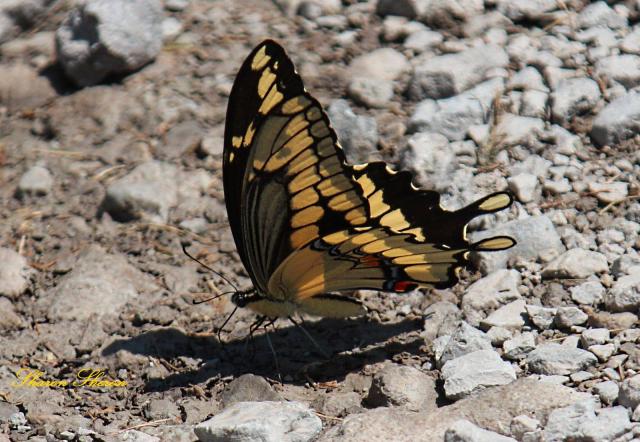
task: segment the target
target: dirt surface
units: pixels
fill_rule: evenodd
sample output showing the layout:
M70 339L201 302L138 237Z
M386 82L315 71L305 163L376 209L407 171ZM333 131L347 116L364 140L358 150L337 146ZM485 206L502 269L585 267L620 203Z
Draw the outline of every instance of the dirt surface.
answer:
M226 282L185 256L181 246L245 290L251 283L240 261L226 219L222 183L222 138L228 93L239 66L250 50L267 36L285 45L309 89L324 105L347 95L347 66L352 59L382 46L402 48L402 44L381 42L382 20L369 5L347 15L359 35L354 41L338 41L336 31L287 14L270 1L193 1L184 11L165 13L179 18L184 28L175 41L167 42L156 60L135 73L80 90L65 78L53 52L53 34L72 6L63 1L35 26L18 35L35 46L1 56L0 68L27 65L26 72L38 72L34 78L18 72L1 79L8 94L0 104L0 246L19 252L28 262L28 287L23 293L8 297L12 306L0 331L0 416L23 412L28 418L22 427L4 424L11 441L48 435L46 440L117 440L125 429L135 427L151 434L161 426L200 423L223 408L225 390L231 382L248 373L264 377L279 398L304 402L318 411L326 430L340 423L344 415L366 409L366 401L332 416L323 412L327 399L354 392L364 400L374 375L386 361L419 368L438 380L432 347L422 336L427 306L442 300L457 304L468 285L482 276L475 268L466 270L459 285L448 291L417 291L408 295L357 292L369 310L367 317L349 320L307 319L304 326L328 358L298 328L285 319L248 336L254 315L240 309L227 321L234 307L228 295L196 306L191 302L234 289ZM151 159L170 165L153 178L178 187L176 203L170 205L166 218L116 219L105 208L106 189ZM373 110L350 103L358 115L373 116L379 125L379 156L397 166L406 147L405 126L417 103L401 93L408 79L402 78L388 107ZM74 381L83 369L104 370L110 379L126 381L126 387L98 388L18 388L10 385L20 367L43 371L42 379ZM632 201L606 207L591 194L572 207L602 224L626 213ZM45 192L19 192L19 180L34 166L44 166L54 179ZM606 156L608 163L631 156L636 147L599 150L587 144L581 160L588 162ZM546 191L538 200L538 213L568 206L563 198ZM553 305L554 281L544 281L530 296ZM593 114L573 121L572 132L585 138ZM503 179L508 173L490 157L484 168ZM454 41L461 29L451 26L438 32ZM569 282L555 300L566 304ZM547 333L547 339L564 338L567 330ZM439 405L449 404L438 381ZM200 227L189 230L191 220ZM77 428L89 429L84 437Z

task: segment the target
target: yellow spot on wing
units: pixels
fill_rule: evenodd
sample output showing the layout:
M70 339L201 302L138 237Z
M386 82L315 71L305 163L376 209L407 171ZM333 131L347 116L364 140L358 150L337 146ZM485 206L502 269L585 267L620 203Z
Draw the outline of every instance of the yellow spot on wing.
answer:
M232 146L235 148L240 148L242 144L243 137L241 136L233 136L232 139Z
M258 94L260 98L264 98L274 82L276 78L276 74L271 71L271 70L268 66L262 73L260 78L258 82Z
M294 214L291 219L291 227L296 228L303 226L313 223L320 219L324 215L324 210L319 206L312 206L304 209Z
M344 230L342 231L337 232L324 236L323 239L324 241L331 245L334 245L339 244L345 241L351 236L349 232L350 231Z
M368 197L375 191L376 187L373 181L365 174L358 178L357 181L360 185L363 191L363 196ZM356 167L358 166L354 166L354 170Z
M254 133L255 135L255 129L252 121L249 125L247 129L244 137L243 146L246 147L252 144Z
M309 109L306 113L307 117L310 121L314 121L320 118L321 116L321 112L319 108L315 106Z
M331 196L349 190L352 186L351 182L346 176L342 175L337 175L330 178L322 180L317 186L322 195L326 197Z
M292 248L296 249L303 246L318 237L319 229L317 225L310 225L296 230L290 235L290 240Z
M306 108L311 102L307 97L303 96L297 96L288 100L283 104L282 108L282 112L287 115L294 114L300 112Z
M317 142L317 148L318 154L322 157L327 157L336 154L337 150L332 139L328 137L321 140Z
M319 171L321 176L326 177L337 174L342 170L341 163L337 156L338 155L334 155L325 159L320 162L319 167Z
M288 186L290 193L295 193L320 181L321 177L315 173L314 167L309 167L301 172L297 175L293 179Z
M274 85L271 89L258 110L260 114L265 115L269 113L273 107L282 101L283 97L282 93L278 91L277 85Z
M383 194L382 190L377 190L372 196L368 198L371 214L373 218L377 217L388 211L391 207L389 205L383 202Z
M263 46L255 55L252 61L251 65L251 69L255 71L259 70L267 64L271 58L270 56L266 55L266 46Z
M360 204L360 200L357 193L354 191L350 191L348 192L342 193L334 197L330 200L328 204L331 209L338 211L344 211L352 208Z
M506 207L510 204L511 200L507 194L503 193L499 193L488 199L479 205L479 209L488 211L492 211L499 210Z
M294 195L291 199L291 208L294 210L298 210L313 204L319 200L319 196L313 187L309 187L304 190Z
M289 176L294 175L319 161L318 157L314 154L313 150L309 149L304 151L297 157L288 165L287 174Z
M348 221L353 225L358 225L363 224L367 221L366 212L362 207L358 207L353 209L346 213L345 218Z
M401 230L411 226L410 225L405 218L401 210L397 209L386 214L380 219L380 223L385 226L389 227L396 230Z

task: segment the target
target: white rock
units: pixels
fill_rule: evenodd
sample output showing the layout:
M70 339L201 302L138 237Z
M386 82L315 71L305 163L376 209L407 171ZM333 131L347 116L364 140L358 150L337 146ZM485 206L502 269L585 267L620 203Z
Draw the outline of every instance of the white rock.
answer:
M596 73L609 80L613 80L621 84L627 88L632 88L640 84L640 57L636 55L625 54L623 55L614 55L600 59L596 64Z
M589 185L589 191L595 193L596 198L600 201L606 204L611 203L615 203L623 201L628 196L628 183L616 181L604 183L590 182Z
M560 80L551 95L552 111L553 121L561 123L567 123L576 115L589 111L597 104L601 96L598 84L593 79L581 77L583 78L571 78Z
M512 20L524 20L522 19L536 20L546 13L557 9L558 5L554 0L497 0L497 9Z
M444 135L451 141L460 140L466 138L467 128L470 126L484 123L486 110L491 104L496 95L503 91L503 79L495 78L478 85L465 92L452 97L435 101L430 99L422 101L417 105L409 121L409 129L414 132L435 132Z
M548 329L552 324L558 309L552 308L539 306L535 305L526 305L525 309L529 318L536 326L542 330Z
M543 278L586 278L594 274L606 272L608 269L608 264L605 256L600 253L582 249L571 249L558 257L552 261L543 269L542 274Z
M348 92L351 98L355 101L368 107L377 108L383 108L387 106L394 95L392 82L388 80L384 80L373 77L356 77L349 83Z
M593 345L587 348L588 350L598 357L599 361L606 361L615 353L616 349L615 345L612 343L607 344L599 345Z
M402 160L404 167L414 172L419 183L428 188L437 189L437 182L444 183L448 183L448 177L452 175L454 171L458 166L458 160L446 137L442 134L429 132L419 132L411 136L407 141L407 146Z
M597 304L602 301L605 291L605 289L599 281L588 281L568 289L570 290L572 300L579 304L588 305L592 305Z
M379 406L400 406L409 410L418 411L424 411L436 408L437 395L435 379L427 374L413 367L387 363L374 377L366 399L367 404L374 407Z
M440 366L450 360L455 359L469 353L480 350L491 350L492 346L489 337L483 332L471 326L464 321L460 321L458 327L453 333L442 351L436 361Z
M40 166L32 166L20 179L17 190L18 195L32 194L33 195L45 195L50 193L53 183L53 177L47 168Z
M495 135L505 146L516 145L530 145L534 144L538 136L544 130L544 122L537 118L528 117L509 114L505 114L500 119L495 128Z
M504 356L509 359L516 360L523 359L530 351L534 350L536 345L535 340L535 335L530 332L525 332L505 341L503 345Z
M557 325L562 328L566 329L576 325L581 325L587 322L588 318L588 315L578 308L571 306L566 307L558 307L556 315L554 320Z
M515 439L481 428L466 420L459 420L447 429L444 439L445 442L516 442Z
M530 417L526 415L520 415L513 418L511 422L510 427L511 433L519 439L522 439L525 433L534 431L540 427L540 421L534 418Z
M473 242L486 237L498 235L509 235L516 239L517 245L505 251L488 253L472 254L472 260L484 274L507 266L509 259L529 260L533 261L540 260L548 260L561 254L565 249L553 223L546 215L520 219L501 224L494 228L479 232L472 232L469 236Z
M351 108L348 102L342 99L338 99L333 101L329 107L327 112L341 144L344 149L350 163L357 164L366 162L377 159L377 145L379 137L377 124L375 119L371 117L363 115L357 115Z
M160 51L162 44L162 6L159 0L141 0L134 2L123 0L90 0L86 4L82 3L71 12L56 33L57 58L68 76L80 86L86 86L99 83L109 75L126 73L136 70L154 59Z
M537 176L526 173L522 173L508 178L509 189L514 193L519 201L525 203L533 201L535 197L535 193L538 182Z
M627 26L627 20L612 9L603 1L599 1L587 5L580 13L578 16L578 25L582 28L588 28L594 26L605 26L612 29L622 28Z
M447 398L452 399L458 399L468 395L474 391L490 386L503 385L510 383L516 379L515 371L510 364L502 360L498 354L492 350L479 350L449 361L443 366L441 371L444 382L444 388Z
M542 118L546 117L547 103L550 95L546 92L535 90L527 90L522 93L521 103L519 111L520 115L527 117Z
M480 324L483 328L488 329L493 326L497 326L513 330L519 330L523 327L524 323L523 315L525 314L526 301L522 299L519 299L501 307L492 313L486 318L482 320Z
M276 442L303 442L312 440L322 429L322 421L306 405L298 402L239 402L232 405L210 419L201 423L194 428L194 432L201 442L212 442L226 440Z
M127 175L113 182L108 186L103 204L104 209L115 219L123 221L147 217L157 221L166 222L169 210L178 203L177 169L175 165L155 161L151 161L138 166Z
M614 403L617 399L619 394L619 387L617 382L611 381L605 381L594 385L592 388L593 392L598 395L601 401L606 404L610 404Z
M380 48L355 58L351 62L348 69L351 78L360 77L391 81L396 79L403 73L409 69L409 63L405 56L400 52L392 48Z
M635 376L625 379L620 386L619 398L618 399L619 404L624 406L632 410L636 408L640 403L640 375L635 375Z
M640 273L633 273L633 274L620 277L613 285L606 294L604 298L605 306L608 311L616 312L625 311L636 311L640 306Z
M633 31L626 35L620 43L620 49L625 52L635 54L637 55L640 54L640 27L636 26Z
M597 362L597 358L590 352L580 349L554 343L549 343L539 346L528 354L526 359L529 369L534 373L549 375L567 375L587 368L593 365Z
M26 258L14 251L8 248L0 247L0 273L0 294L10 298L14 299L24 293L28 286L28 277L30 272Z
M600 111L593 121L592 129L590 134L595 143L599 145L614 145L633 137L640 131L640 93L633 91L615 99Z
M403 44L405 48L413 50L417 52L422 52L441 43L444 38L442 34L428 29L422 29L409 35L406 39Z
M600 344L604 344L609 341L610 337L610 331L606 328L595 328L584 330L581 334L581 342L583 347L586 348L592 345Z
M507 303L521 298L518 288L521 282L521 275L515 270L500 269L480 279L469 286L464 293L461 306L463 311L472 325L477 325L482 318L484 311L492 311Z
M632 425L629 419L629 412L623 407L618 406L610 408L604 408L597 411L597 417L594 419L589 419L581 425L581 432L583 440L600 441L604 441L613 440L622 435L631 429Z
M427 98L433 98L438 99L453 96L469 89L485 80L485 74L491 69L498 67L506 67L508 60L507 55L501 47L493 45L478 46L455 54L446 54L428 59L416 67L408 89L410 96L414 99L421 100Z

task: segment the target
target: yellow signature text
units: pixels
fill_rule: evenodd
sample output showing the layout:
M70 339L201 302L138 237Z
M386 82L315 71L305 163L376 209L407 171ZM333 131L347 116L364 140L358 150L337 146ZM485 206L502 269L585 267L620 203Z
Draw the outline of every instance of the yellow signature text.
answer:
M17 380L10 385L16 387L49 388L79 387L98 388L115 388L127 386L127 381L116 379L110 379L106 374L106 369L86 368L77 371L75 380L52 380L44 378L45 373L40 370L28 368L20 368L16 373Z

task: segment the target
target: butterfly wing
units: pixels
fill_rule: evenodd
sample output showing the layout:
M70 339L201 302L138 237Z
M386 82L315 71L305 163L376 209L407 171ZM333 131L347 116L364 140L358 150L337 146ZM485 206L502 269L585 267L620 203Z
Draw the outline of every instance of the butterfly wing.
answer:
M268 280L282 262L295 251L323 235L331 232L364 224L367 219L362 193L350 180L344 154L320 104L304 90L303 84L292 63L280 45L268 39L256 47L241 67L231 91L226 119L223 167L225 197L230 225L241 258L259 293L268 293Z

